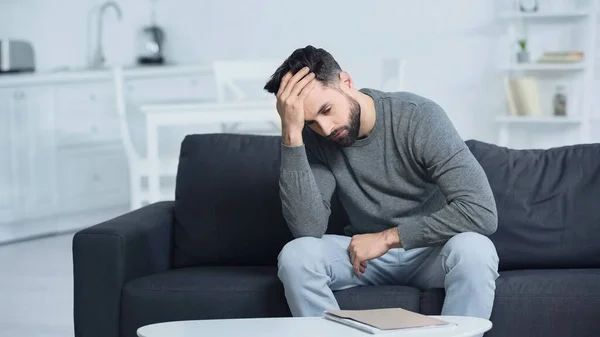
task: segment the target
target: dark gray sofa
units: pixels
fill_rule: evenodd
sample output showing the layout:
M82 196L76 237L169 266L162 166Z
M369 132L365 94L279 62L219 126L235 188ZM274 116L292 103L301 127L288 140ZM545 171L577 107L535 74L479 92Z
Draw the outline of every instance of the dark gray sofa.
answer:
M159 202L77 232L73 240L74 286L74 320L76 337L133 337L140 326L162 321L224 318L290 316L282 287L276 275L276 257L283 245L292 239L282 216L278 193L280 137L221 134L187 136L182 143L174 202ZM583 337L600 336L600 144L565 147L548 150L512 150L472 140L466 143L486 171L496 198L499 214L499 229L492 237L500 257L500 271L492 317L493 327L486 337ZM342 308L400 307L428 314L439 314L444 296L443 288L422 292L415 288L400 285L355 288L335 293ZM341 233L347 218L334 195L329 233Z

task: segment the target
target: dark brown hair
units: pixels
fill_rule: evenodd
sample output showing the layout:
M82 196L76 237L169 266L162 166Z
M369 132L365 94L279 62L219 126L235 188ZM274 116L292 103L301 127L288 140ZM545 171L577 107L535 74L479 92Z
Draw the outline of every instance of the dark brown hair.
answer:
M276 70L264 87L267 92L274 94L278 92L281 80L288 71L294 74L306 66L316 75L316 79L326 85L331 86L337 84L339 77L339 73L342 71L340 66L330 53L321 48L316 48L309 44L307 47L296 49Z

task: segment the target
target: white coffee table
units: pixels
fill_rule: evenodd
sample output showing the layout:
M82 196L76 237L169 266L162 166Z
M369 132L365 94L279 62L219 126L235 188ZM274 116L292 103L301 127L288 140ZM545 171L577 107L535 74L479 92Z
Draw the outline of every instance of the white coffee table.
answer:
M141 327L137 331L138 337L251 337L311 337L315 336L342 337L362 337L374 335L345 325L328 320L322 317L309 317L295 318L288 317L282 318L230 319L178 321L153 324ZM383 335L390 337L470 337L482 334L491 329L492 323L488 320L479 318L458 316L432 316L456 324L456 326L421 330L414 330L395 333L383 333Z

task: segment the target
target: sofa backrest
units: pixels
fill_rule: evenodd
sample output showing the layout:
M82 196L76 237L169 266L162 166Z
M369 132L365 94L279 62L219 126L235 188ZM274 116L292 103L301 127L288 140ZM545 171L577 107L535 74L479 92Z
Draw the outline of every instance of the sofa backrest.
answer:
M499 222L497 232L490 237L495 244L499 255L501 269L550 268L573 268L600 267L600 144L586 144L545 149L516 150L474 140L468 140L466 143L485 171L495 197L498 211Z
M280 148L281 138L277 136L226 134L198 134L186 136L182 142L176 184L175 199L174 248L173 263L175 267L182 267L202 265L276 265L278 254L285 244L293 238L282 215L279 193ZM332 201L332 214L328 233L341 233L347 222L347 217L335 196Z
M200 134L186 136L182 143L176 186L173 264L177 267L201 265L275 265L277 256L283 246L293 238L282 216L278 182L280 163L280 137L227 134ZM500 258L500 269L600 267L600 144L581 145L543 150L522 150L510 149L474 140L467 140L467 145L486 173L496 200L499 218L498 230L490 237L495 244ZM342 233L347 221L347 216L334 193L328 233Z

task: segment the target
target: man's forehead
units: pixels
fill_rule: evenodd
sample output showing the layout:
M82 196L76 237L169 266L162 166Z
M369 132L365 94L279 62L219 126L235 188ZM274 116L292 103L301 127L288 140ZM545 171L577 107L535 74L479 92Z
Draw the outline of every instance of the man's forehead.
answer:
M331 97L331 90L319 83L315 87L309 94L305 100L304 105L306 112L312 115L316 115L321 107L329 101Z

